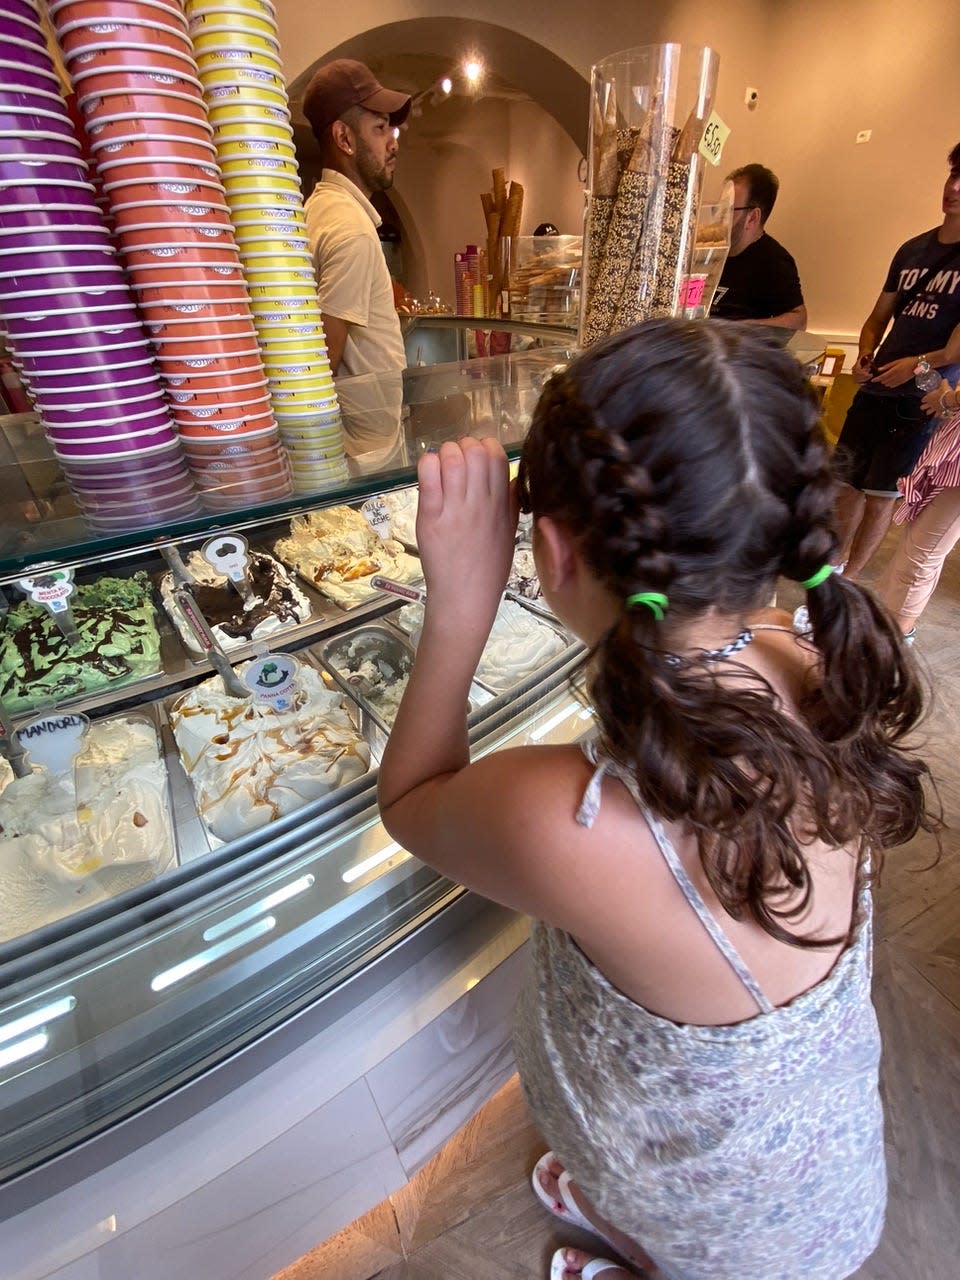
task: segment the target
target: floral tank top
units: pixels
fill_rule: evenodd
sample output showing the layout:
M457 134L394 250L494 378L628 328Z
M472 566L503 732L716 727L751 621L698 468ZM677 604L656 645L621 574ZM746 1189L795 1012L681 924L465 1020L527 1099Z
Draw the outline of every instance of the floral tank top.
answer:
M756 1017L728 1026L681 1025L643 1009L613 986L563 930L535 923L529 972L517 1008L514 1049L532 1115L560 1160L606 1219L641 1244L669 1280L840 1280L855 1271L876 1246L882 1229L886 1196L882 1109L878 1091L879 1033L871 998L871 897L863 890L852 937L825 980L779 1009L770 1003L699 894L657 819L640 805L665 861L694 912L759 1008ZM599 808L602 775L616 770L588 744L587 753L597 767L576 819L589 827ZM631 779L619 774L637 800Z

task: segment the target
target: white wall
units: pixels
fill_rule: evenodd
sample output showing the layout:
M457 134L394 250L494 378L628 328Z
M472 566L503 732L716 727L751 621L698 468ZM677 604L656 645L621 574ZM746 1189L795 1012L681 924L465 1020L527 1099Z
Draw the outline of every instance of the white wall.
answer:
M939 191L945 176L945 152L960 139L960 74L956 69L960 16L958 0L931 0L915 15L898 0L731 0L613 0L591 9L580 0L553 0L549 5L519 4L514 0L487 0L482 17L543 44L586 77L592 63L620 48L665 39L711 44L721 54L717 109L733 131L723 157L723 170L751 161L766 163L781 177L781 196L769 228L796 256L807 296L812 329L855 333L874 300L892 252L903 239L939 221ZM346 41L382 24L429 17L472 17L475 9L464 0L397 0L388 13L375 0L356 0L351 6L319 10L311 0L280 0L278 8L288 80ZM423 188L414 197L401 170L397 190L408 203L431 203L426 163L417 170ZM542 154L507 155L512 167L543 171ZM572 173L568 189L563 164L556 166L566 200L580 200ZM460 216L447 198L432 201L437 218ZM742 99L747 84L760 90L758 109L749 112ZM863 127L874 130L871 144L854 146L853 135ZM470 231L467 224L450 229L450 243L465 241ZM708 197L719 189L719 172L706 187Z

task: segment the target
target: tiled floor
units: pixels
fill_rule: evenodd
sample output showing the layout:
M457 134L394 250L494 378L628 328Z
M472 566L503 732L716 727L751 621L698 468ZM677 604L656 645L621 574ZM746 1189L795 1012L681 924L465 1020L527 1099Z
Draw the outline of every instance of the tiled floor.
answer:
M942 860L932 869L933 843L926 837L888 858L880 892L875 997L884 1038L883 1088L887 1115L890 1198L886 1228L880 1247L854 1280L956 1280L960 1273L960 781L960 634L960 551L944 575L937 598L922 621L917 649L930 677L935 707L926 728L927 754L934 759L947 823ZM559 1232L528 1190L528 1173L544 1145L530 1122L515 1078L400 1192L282 1273L285 1280L545 1280L552 1251L561 1243L590 1243L573 1231Z

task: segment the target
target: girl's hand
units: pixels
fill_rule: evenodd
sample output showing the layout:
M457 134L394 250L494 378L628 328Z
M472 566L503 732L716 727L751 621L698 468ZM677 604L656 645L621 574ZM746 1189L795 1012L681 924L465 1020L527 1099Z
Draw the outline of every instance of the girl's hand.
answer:
M921 406L929 416L942 416L945 407L950 410L953 398L952 389L948 381L942 380L939 387L927 393L921 401ZM945 403L940 404L944 397L948 397Z
M496 440L466 438L458 442L444 442L437 453L423 455L418 466L419 494L417 541L426 579L428 610L432 602L448 616L483 616L488 626L507 581L512 561L518 512L509 477L507 457Z

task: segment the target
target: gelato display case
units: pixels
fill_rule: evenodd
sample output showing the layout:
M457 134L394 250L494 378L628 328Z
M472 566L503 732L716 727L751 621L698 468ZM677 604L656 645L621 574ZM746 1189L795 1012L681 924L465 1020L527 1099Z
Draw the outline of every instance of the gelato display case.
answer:
M3 711L0 769L0 1178L4 1186L0 1238L10 1278L202 1274L216 1278L268 1277L402 1184L512 1072L507 1029L526 924L424 867L387 836L376 811L377 767L419 637L419 606L377 586L377 574L406 585L421 581L415 534L417 457L445 439L493 434L515 454L545 379L571 352L562 347L345 380L338 385L350 477L327 490L138 531L90 531L32 415L0 418L0 701ZM576 678L583 650L542 604L529 546L520 536L515 570L465 708L474 754L522 743L572 741L590 729L591 712ZM37 582L71 581L67 620L36 599ZM178 1239L176 1262L156 1241Z

